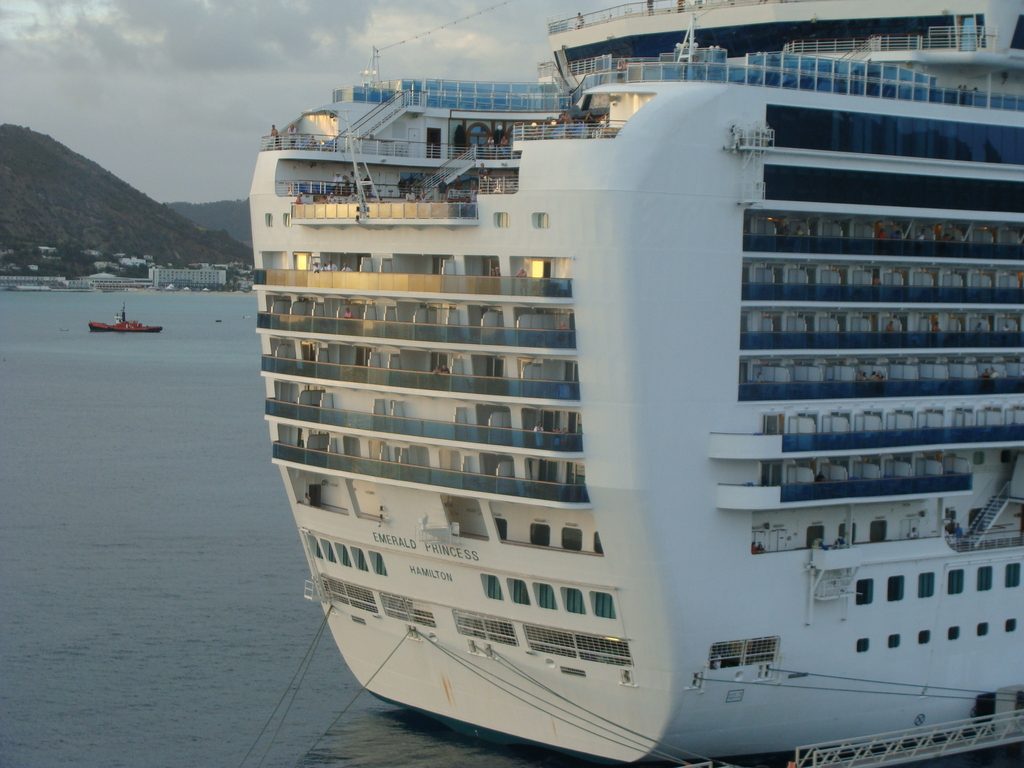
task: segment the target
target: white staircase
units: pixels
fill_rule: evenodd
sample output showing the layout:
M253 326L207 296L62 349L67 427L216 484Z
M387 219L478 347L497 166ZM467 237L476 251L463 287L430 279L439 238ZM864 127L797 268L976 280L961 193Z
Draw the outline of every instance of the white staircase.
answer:
M993 524L1009 503L1010 482L1007 482L997 494L991 497L972 522L966 535L972 538L977 538L988 532Z
M397 92L393 97L373 109L353 124L350 129L352 136L356 138L364 138L370 136L403 113L413 107L424 107L427 94L421 91L409 91Z
M422 189L427 190L437 187L441 184L450 182L474 166L477 158L475 146L471 146L467 150L448 161L436 171L421 182Z

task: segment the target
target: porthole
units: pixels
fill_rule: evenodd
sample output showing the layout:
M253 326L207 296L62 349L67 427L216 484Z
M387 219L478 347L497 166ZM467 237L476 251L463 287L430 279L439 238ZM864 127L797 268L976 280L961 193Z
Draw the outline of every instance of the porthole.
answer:
M508 228L510 225L510 217L508 212L494 212L494 226L498 228Z
M549 214L545 212L534 212L532 218L534 228L542 229L549 228Z

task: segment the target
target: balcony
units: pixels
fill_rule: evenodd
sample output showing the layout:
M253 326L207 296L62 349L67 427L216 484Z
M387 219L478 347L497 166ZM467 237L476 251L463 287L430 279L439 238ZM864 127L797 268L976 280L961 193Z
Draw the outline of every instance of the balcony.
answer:
M423 438L548 451L578 453L583 451L583 434L539 432L459 423L443 422L332 409L268 399L266 403L266 415L342 428Z
M291 209L291 219L294 224L322 225L327 224L349 225L356 224L364 225L391 226L406 224L420 226L430 224L439 224L447 226L479 225L477 203L459 203L437 202L426 203L406 202L372 202L363 204L355 203L336 203L292 204Z
M543 298L572 298L572 280L560 279L424 274L377 272L316 272L300 270L260 269L255 271L255 284L276 287L339 290L354 292L411 293L419 295L454 294Z
M436 343L559 349L576 349L575 330L552 330L453 325L434 325L430 324L259 313L257 319L257 328L295 333L308 333Z
M795 235L743 234L743 248L744 252L822 254L872 256L892 256L953 259L1024 260L1024 244L989 243L891 238L826 237Z
M262 371L276 374L371 385L483 396L545 399L550 400L580 400L579 382L508 378L436 373L329 363L266 356L262 357Z
M569 122L557 122L533 124L516 124L513 128L513 141L560 140L614 139L625 124L625 121L607 121L599 123Z
M1024 393L1024 379L1018 378L956 379L803 382L767 382L739 384L739 401L813 400L822 399L862 399L904 397L935 397L983 395Z
M741 332L741 350L820 350L863 349L948 349L977 348L1019 348L1024 346L1024 333L1014 331L998 332L892 332Z
M958 494L971 492L973 485L973 476L969 474L949 474L912 477L893 477L789 484L777 486L733 485L719 484L718 507L722 509L749 510L765 510L781 508L788 505L811 506L817 502L830 501L848 502L854 499L862 499L873 502L892 497L921 497Z
M742 299L746 301L771 301L854 302L990 304L1024 304L1024 288L1010 288L944 287L824 284L745 283L742 288Z
M582 485L553 483L471 473L369 459L308 449L275 442L273 446L274 459L325 469L362 475L371 477L433 486L464 491L572 504L590 504L586 487Z

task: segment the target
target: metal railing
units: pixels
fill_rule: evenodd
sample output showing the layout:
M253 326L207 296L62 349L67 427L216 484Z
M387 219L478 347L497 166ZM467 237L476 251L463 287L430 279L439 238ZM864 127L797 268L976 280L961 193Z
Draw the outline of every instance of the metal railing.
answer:
M799 2L803 0L655 0L625 4L586 14L574 14L570 13L547 18L548 34L552 35L614 21L626 17L683 13L705 10L716 7L731 7L756 5L766 3L789 2Z
M742 299L746 301L815 301L929 303L978 304L1024 304L1024 289L1018 287L1008 288L955 287L939 286L900 286L833 284L744 283L742 289Z
M261 269L254 272L254 284L277 287L325 289L390 293L415 293L420 295L455 294L568 299L572 297L572 279L529 278L465 275L450 275L380 272L353 272L331 271L317 273L305 270Z
M970 751L1002 744L1024 741L1024 709L947 723L864 737L799 747L796 751L793 768L867 768L871 766L887 766Z
M792 433L782 434L782 449L784 453L797 452L897 448L930 445L1024 441L1024 424L1008 424L961 427L941 427L881 430L854 432Z
M784 332L742 332L740 349L745 350L808 350L873 349L944 349L1024 347L1024 332L989 332L985 331L939 332L896 331L884 332Z
M302 360L264 355L261 370L270 373L334 381L442 392L535 399L564 400L580 400L579 382L532 379L518 379L458 374L448 374Z
M356 203L336 203L292 204L291 209L291 217L293 221L300 222L311 220L343 220L366 223L381 220L398 221L459 220L478 221L477 205L473 203L459 203L437 202L426 203L406 202L375 202L362 204Z
M568 329L557 330L433 324L264 313L257 314L257 328L298 333L312 333L336 336L351 336L367 338L392 339L445 344L457 344L558 349L576 349L576 331Z
M740 383L739 388L739 399L744 402L790 400L844 399L865 399L903 397L934 397L995 394L1024 394L1024 379L998 378L994 379L951 379L860 381Z
M865 38L811 39L791 41L784 46L783 52L793 54L820 54L863 53L899 51L944 50L970 51L995 49L998 29L990 27L970 27L944 26L928 28L928 34L884 35L875 35Z
M517 124L513 129L513 141L520 141L563 139L609 139L614 138L625 124L625 121L610 121L601 123L567 122L529 124Z
M1024 260L1024 244L1010 243L992 243L894 238L876 238L793 235L743 234L743 248L745 252L886 256L909 256L926 258Z
M491 177L486 176L479 178L478 194L515 194L519 189L519 180L518 176L513 176Z
M780 486L780 500L784 503L845 498L942 493L971 490L974 477L970 474L947 474L903 477L892 477L838 481L829 480L814 482L786 484Z
M578 433L541 432L509 428L428 420L349 411L268 399L265 410L267 415L335 427L429 439L481 444L482 445L520 448L571 453L578 453L583 451L583 435Z
M990 536L980 539L966 536L958 541L955 537L947 534L946 538L947 544L956 552L971 552L981 550L989 550L1024 546L1024 535L1018 534Z
M480 474L372 459L316 450L275 442L273 446L273 458L314 467L380 478L456 489L469 492L486 493L565 503L588 504L589 498L585 485L555 483L501 476Z

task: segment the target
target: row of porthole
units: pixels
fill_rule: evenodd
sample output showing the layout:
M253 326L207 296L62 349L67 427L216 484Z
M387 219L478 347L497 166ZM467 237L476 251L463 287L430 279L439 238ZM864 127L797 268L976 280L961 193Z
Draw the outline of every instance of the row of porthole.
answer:
M615 619L616 615L613 596L609 593L590 591L591 610L596 617ZM587 613L583 592L579 589L570 587L560 587L563 608L568 612L583 615ZM538 607L557 611L558 605L554 588L550 584L534 582L533 587L533 596ZM531 605L530 591L524 579L507 578L507 586L512 602L522 605ZM500 579L495 575L482 574L482 582L485 595L490 599L502 601L504 596Z
M874 592L874 579L863 579L856 582L856 605L865 605L873 602ZM965 573L963 568L948 571L947 580L947 595L963 594L965 587ZM905 580L903 575L889 577L887 584L887 601L892 602L903 601ZM918 575L918 598L932 598L935 593L935 572L926 572ZM976 590L981 592L993 589L994 566L979 566L976 573ZM1004 587L1009 588L1019 587L1021 583L1021 563L1010 563L1005 566L1004 577Z
M287 227L291 226L291 217L290 213L282 213L282 221L284 226ZM265 227L273 227L273 213L265 213Z
M307 537L310 549L318 559L323 559L333 563L339 563L346 567L354 567L360 570L368 572L372 569L378 575L387 576L387 569L382 555L376 551L368 550L368 559L362 549L352 546L348 548L338 542L334 543L308 535Z
M531 220L534 228L541 229L549 228L550 224L549 214L545 212L536 212L532 214ZM494 226L498 228L506 228L510 227L510 214L507 212L495 212L493 215Z
M961 626L950 626L947 631L947 639L951 641L959 640L961 634ZM858 653L863 653L868 651L870 647L870 638L859 638L856 643L856 649ZM931 639L931 630L923 630L918 633L918 644L923 645L930 643ZM988 635L990 630L989 622L980 622L976 628L976 634L980 637ZM893 634L888 636L888 648L900 648L901 634ZM1004 626L1005 632L1010 633L1015 632L1017 628L1017 618L1006 619Z

